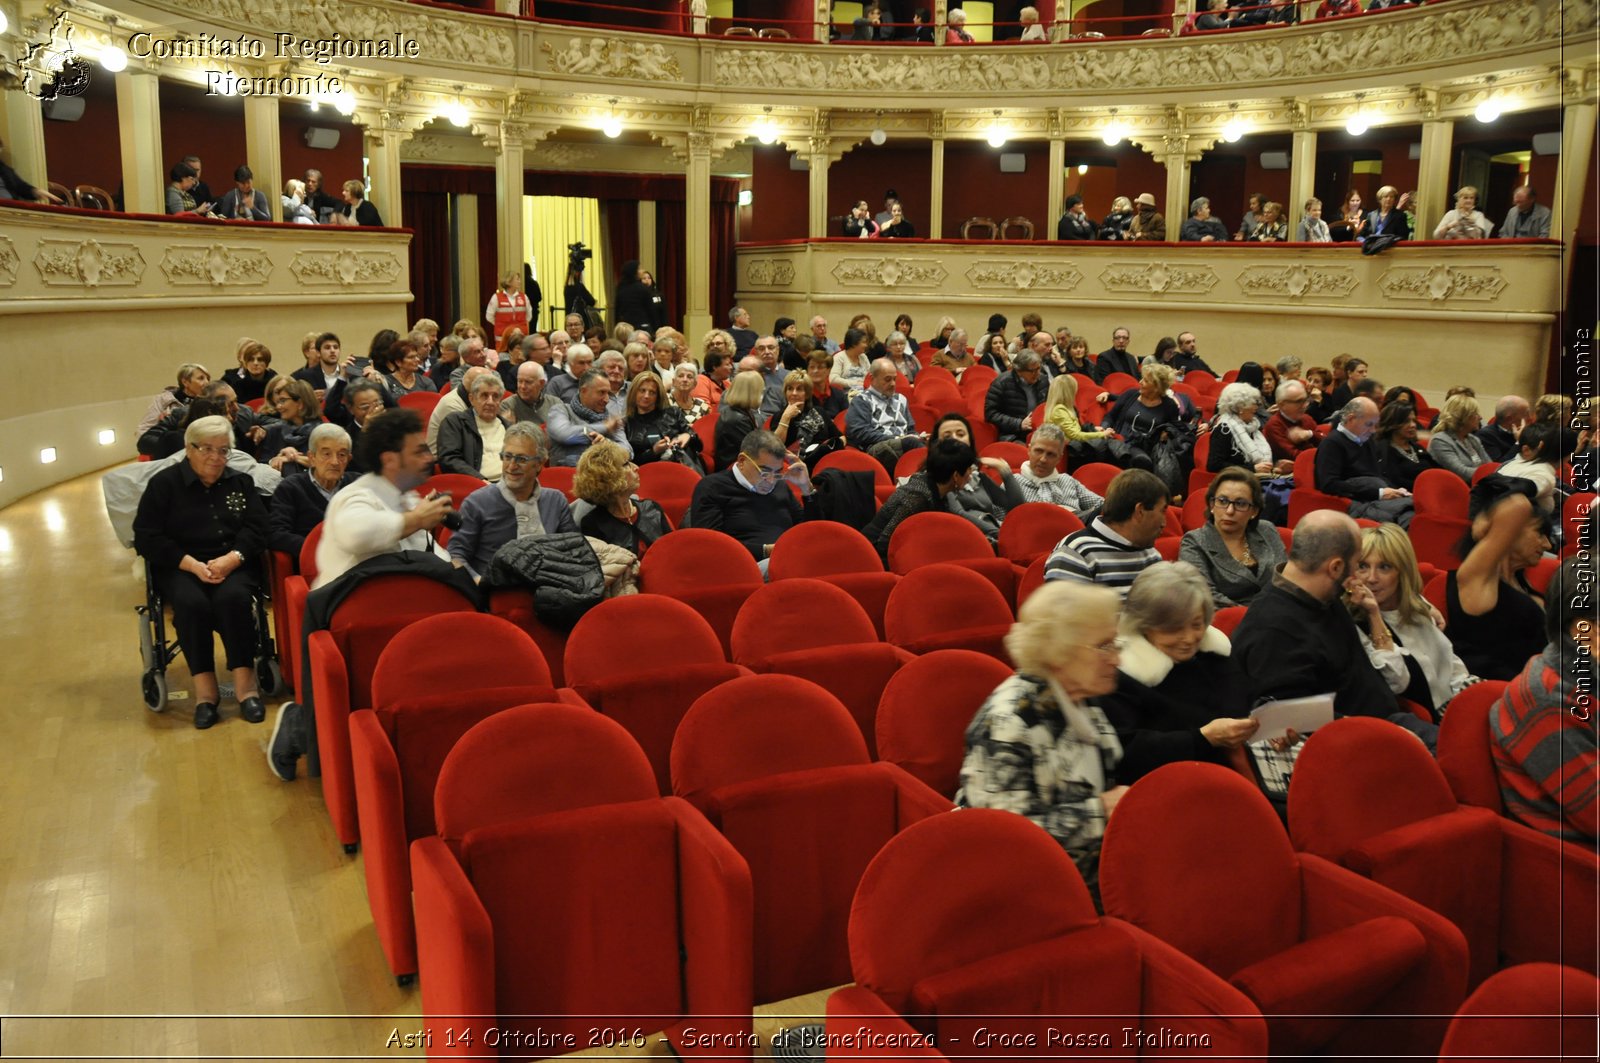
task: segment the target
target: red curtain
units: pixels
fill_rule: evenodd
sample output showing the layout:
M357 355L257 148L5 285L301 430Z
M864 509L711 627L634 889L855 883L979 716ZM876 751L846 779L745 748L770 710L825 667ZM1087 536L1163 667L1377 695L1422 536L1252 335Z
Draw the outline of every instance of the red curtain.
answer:
M641 247L638 220L637 199L606 199L601 205L605 220L608 241L606 251L607 260L611 265L611 272L614 277L619 273L622 263L631 260L644 260L648 269L655 266L655 249L651 248L647 255Z
M441 193L408 191L402 190L402 211L406 225L414 231L409 250L411 290L415 299L410 310L412 322L421 317L433 318L447 331L452 319L451 246L449 220L449 196Z
M656 278L666 307L669 321L681 327L683 320L685 301L684 279L685 267L685 231L686 223L685 204L680 201L657 201L657 229L658 245Z

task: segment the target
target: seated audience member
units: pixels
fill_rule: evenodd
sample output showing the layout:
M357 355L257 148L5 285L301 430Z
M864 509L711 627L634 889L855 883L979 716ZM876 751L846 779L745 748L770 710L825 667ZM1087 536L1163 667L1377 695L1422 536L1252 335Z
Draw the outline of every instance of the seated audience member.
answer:
M884 342L885 355L895 366L898 373L913 382L922 365L912 351L907 333L897 330L890 333Z
M736 358L741 358L751 351L758 337L757 333L750 326L751 322L749 313L744 307L736 306L729 313L729 327L727 331L734 341L733 353Z
M789 462L782 440L767 430L750 432L742 442L737 460L700 480L692 495L689 524L693 527L720 530L740 541L763 566L779 536L804 518L802 507L787 484L792 483L807 498L813 490L804 462Z
M547 414L545 430L551 445L550 465L575 466L586 448L602 439L608 439L620 445L632 456L631 445L627 441L624 418L609 409L611 397L611 383L605 374L592 369L579 379L576 401L552 408Z
M896 464L905 451L923 446L925 441L917 432L906 398L896 392L897 378L892 363L884 358L873 363L865 389L850 402L846 416L846 438L850 445L866 452L881 462L892 476Z
M1477 467L1491 460L1477 432L1483 426L1476 399L1463 395L1457 395L1447 400L1433 428L1433 434L1428 446L1428 453L1437 465L1456 474L1469 484Z
M266 194L253 186L253 173L248 166L240 165L234 172L235 187L224 194L213 209L213 216L229 219L263 222L272 220Z
M737 375L724 394L714 433L714 460L718 468L725 468L737 460L740 447L746 435L760 427L759 414L763 399L765 383L760 373L752 370L744 370Z
M984 333L975 349L978 356L977 364L993 369L998 376L1010 370L1006 336L1001 332Z
M820 315L815 315L811 320L809 324L812 342L815 348L820 351L825 350L830 356L838 351L839 345L827 335L828 324L825 318Z
M1296 238L1299 242L1330 243L1332 239L1328 224L1322 218L1322 201L1314 197L1307 200L1304 206L1304 214L1299 224Z
M437 393L438 386L422 369L427 339L425 334L415 331L395 342L388 353L389 369L381 375L389 393L396 398L415 392Z
M454 386L459 383L469 369L475 367L486 367L497 371L498 356L487 347L482 337L476 334L474 325L474 334L460 338L458 346L458 363L451 373L449 383Z
M1072 858L1086 884L1097 893L1100 844L1107 822L1128 787L1115 784L1122 749L1111 724L1094 701L1116 689L1119 648L1117 595L1103 588L1081 585L1047 584L1026 598L1006 639L1006 650L1018 670L990 694L965 732L966 750L956 804L963 808L998 808L1024 815L1050 834Z
M815 400L810 379L804 371L794 370L787 375L784 390L785 406L769 418L767 427L782 439L789 451L806 463L809 469L814 469L816 462L842 444L841 434Z
M673 530L659 502L638 497L639 481L638 468L622 449L603 440L586 450L577 467L573 489L579 500L572 508L578 527L584 534L622 548L640 559L654 541Z
M1354 575L1360 544L1359 528L1351 517L1327 509L1307 513L1296 526L1287 562L1250 606L1233 634L1233 655L1248 678L1248 705L1264 699L1282 699L1333 693L1335 716L1360 715L1387 718L1399 714L1397 701L1380 674L1368 663L1355 624L1340 600L1345 583Z
M679 348L675 340L668 336L663 336L652 343L652 367L661 377L664 385L670 387L674 370L682 361L678 356Z
M224 372L222 379L232 387L239 401L247 404L254 400L264 398L268 385L279 375L269 368L272 360L271 351L263 344L254 340L246 339L241 341L236 354L238 366Z
M139 454L153 454L153 450L145 450L145 437L176 408L187 406L191 400L200 396L211 381L210 373L202 366L195 363L186 363L177 368L177 386L162 390L156 394L136 428L136 435L139 440ZM150 440L152 447L158 440Z
M1247 198L1247 206L1242 216L1240 225L1233 238L1236 241L1248 240L1261 218L1263 205L1267 199L1261 192L1253 192Z
M1228 0L1207 0L1204 6L1203 11L1196 20L1195 25L1197 31L1209 31L1230 28L1230 19L1226 13L1228 8Z
M617 416L624 416L626 396L630 378L626 374L626 361L622 352L611 349L605 349L597 356L594 363L594 369L604 374L610 385L610 398L608 404L608 413Z
M316 427L322 423L322 408L311 388L303 380L286 379L279 383L275 382L273 407L278 419L268 422L263 440L256 449L257 457L282 473L286 465L303 464L302 458L310 452L310 438Z
M475 379L468 390L469 408L449 415L441 425L439 435L439 464L443 472L478 477L492 483L499 480L502 471L500 458L506 425L500 410L505 392L497 375L489 373Z
M346 224L369 227L380 227L384 224L379 213L374 205L366 199L366 188L361 180L347 180L342 188L345 205L341 216L347 219Z
M1138 241L1166 241L1166 227L1164 217L1157 212L1157 205L1152 193L1141 193L1134 202L1137 212L1130 222L1126 235L1127 239Z
M1186 242L1227 242L1229 233L1222 222L1211 215L1210 200L1205 197L1198 197L1191 204L1189 218L1185 220L1180 229L1180 240Z
M1542 419L1525 427L1519 435L1519 455L1503 464L1498 470L1501 475L1521 478L1535 484L1537 507L1547 516L1555 512L1557 505L1557 487L1561 466L1572 453L1575 441L1573 434L1564 421Z
M1255 242L1280 242L1288 240L1288 230L1282 205L1273 201L1267 201L1262 205L1260 217L1246 240Z
M500 480L475 490L464 499L460 508L461 524L450 538L449 551L452 562L481 580L497 552L509 541L531 535L568 533L580 530L562 491L542 488L538 478L548 459L548 446L543 432L533 424L524 422L506 426L499 456L502 472Z
M1275 365L1280 378L1280 383L1290 380L1302 381L1305 368L1303 360L1299 356L1293 355L1287 355L1278 359Z
M1215 473L1230 467L1241 467L1263 473L1274 472L1274 464L1271 444L1262 430L1257 416L1261 403L1261 394L1249 384L1232 383L1224 387L1218 397L1217 414L1213 427L1207 469ZM1292 466L1277 471L1292 471Z
M294 372L292 376L309 384L321 399L325 397L325 393L343 378L341 371L346 364L353 360L343 357L341 344L338 336L330 331L318 334L315 344L317 359L315 363Z
M1170 499L1166 485L1153 473L1135 469L1123 471L1110 482L1101 512L1086 527L1066 537L1050 555L1045 567L1045 581L1068 580L1106 585L1124 594L1140 571L1162 559L1153 545L1166 526L1165 512Z
M1026 501L1019 480L1005 460L996 457L977 458L979 468L949 500L952 510L961 514L983 529L992 541L997 541L999 527L1010 510ZM942 415L934 426L930 442L949 439L973 447L972 427L964 415L952 412ZM981 472L985 468L993 470L1000 482Z
M871 361L867 353L871 338L864 329L847 328L841 349L834 355L830 381L835 386L845 389L847 393L866 387L865 381L870 369Z
M974 38L965 28L967 17L963 9L959 8L952 8L947 13L947 20L944 43L948 45L974 43Z
M704 400L710 409L718 408L727 389L733 372L733 363L730 355L725 355L719 350L708 350L704 355L703 371L697 382L693 393L694 397Z
M209 198L200 202L193 193L198 181L198 174L193 168L185 163L181 162L172 167L169 173L170 182L165 191L165 213L169 215L208 215L213 205Z
M822 350L813 350L807 357L806 371L812 387L813 398L826 417L831 421L848 408L850 398L844 388L834 386L830 380L834 356Z
M9 165L0 160L0 200L23 202L35 202L49 204L63 204L63 199L44 188L39 188L31 184ZM4 148L4 143L0 140L0 153Z
M359 380L349 386L344 392L344 401L341 407L327 412L339 414L329 419L343 426L351 436L354 458L352 468L361 473L371 471L362 462L362 452L359 445L361 436L370 420L387 408L383 390L377 385L365 380Z
M553 380L547 379L547 387L561 403L568 404L576 400L580 379L593 369L597 370L595 354L586 345L580 344L569 349L565 373Z
M1511 680L1544 645L1538 613L1543 603L1528 583L1523 571L1537 563L1550 546L1543 517L1533 504L1533 487L1527 481L1491 474L1472 488L1469 510L1471 518L1470 542L1462 542L1465 552L1460 567L1446 575L1445 633L1470 671L1486 679Z
M1550 238L1552 213L1549 208L1537 203L1535 190L1530 185L1522 185L1513 191L1513 207L1508 214L1500 232L1501 238Z
M343 428L332 424L317 424L310 434L307 445L308 470L306 475L285 477L272 497L269 509L269 548L287 554L296 565L306 536L324 517L327 505L336 492L359 477L348 468L352 455L350 435Z
M680 411L687 425L692 426L703 416L711 411L712 407L708 400L696 394L700 375L694 363L689 360L677 364L672 371L666 403Z
M306 187L304 181L290 177L285 183L279 199L284 223L315 225L317 221L315 210L306 202Z
M134 547L150 566L152 579L173 613L173 626L194 684L196 729L206 729L217 723L219 694L214 655L215 636L221 634L243 719L256 724L265 718L265 708L257 691L255 657L257 643L253 599L258 583L257 561L269 538L267 511L250 477L227 468L234 433L225 417L203 417L189 424L184 437L186 460L162 470L147 482L134 521Z
M1592 695L1595 660L1600 651L1600 618L1596 617L1594 590L1596 580L1593 559L1579 555L1565 561L1552 580L1544 611L1543 635L1547 644L1510 683L1491 711L1492 752L1501 792L1509 817L1554 837L1592 848L1600 834L1600 807L1594 782L1599 761Z
M915 238L916 232L914 225L906 219L903 208L899 202L895 202L891 207L889 220L883 224L880 230L880 236L885 239L898 238Z
M1391 484L1383 475L1373 435L1379 418L1378 408L1372 400L1363 397L1350 400L1342 410L1339 424L1319 443L1315 465L1315 487L1321 492L1350 499L1354 515L1409 525L1413 510L1409 490Z
M1169 393L1175 377L1171 367L1152 363L1139 370L1140 385L1117 396L1103 423L1133 446L1153 456L1154 447L1165 435L1182 423L1183 417L1179 406ZM1102 393L1101 401L1105 401L1106 393Z
M1346 585L1346 603L1357 624L1362 644L1373 667L1379 671L1392 692L1432 710L1436 723L1451 698L1476 680L1434 621L1434 612L1422 595L1422 579L1409 537L1394 524L1364 530L1354 579Z
M625 430L636 464L642 464L662 460L676 460L700 472L704 471L698 455L703 445L698 435L693 432L679 408L663 399L664 387L655 372L645 370L634 377L628 390L624 406Z
M1361 13L1362 10L1360 0L1321 0L1314 14L1314 19L1320 19Z
M1434 231L1433 236L1434 240L1453 239L1486 239L1492 234L1493 224L1477 207L1478 189L1469 185L1461 188L1456 194L1454 209L1446 213Z
M437 341L434 357L427 370L428 379L433 382L436 391L442 394L451 387L450 381L455 369L460 365L459 349L460 339L452 335L448 335Z
M1049 391L1050 381L1044 373L1041 358L1035 350L1028 348L1020 351L1012 358L1011 368L993 380L985 396L985 419L998 429L1000 441L1023 442L1035 426L1034 410L1045 404Z
M1279 385L1276 392L1277 411L1270 415L1263 431L1271 447L1274 460L1292 462L1304 451L1317 449L1316 422L1307 412L1309 398L1305 384L1301 380L1289 379Z
M1088 216L1081 196L1074 194L1065 199L1065 211L1058 223L1057 240L1095 240L1097 226Z
M1036 7L1025 6L1018 12L1018 18L1023 28L1019 40L1027 42L1044 42L1048 39L1045 30L1039 23L1039 13Z
M224 381L218 380L206 384L198 397L188 407L174 406L164 419L141 438L140 450L154 457L164 457L183 450L183 434L192 419L193 403L202 399L211 400L213 410L227 419L234 433L236 446L253 454L266 436L268 430L262 419L247 407L241 407L231 386Z
M872 215L868 202L863 199L857 201L843 221L842 235L847 238L874 239L879 235L880 227Z
M1418 426L1414 407L1408 403L1397 402L1385 405L1380 415L1374 436L1380 474L1386 482L1409 491L1413 489L1419 472L1439 467L1430 452L1417 443Z
M332 215L340 210L340 201L323 189L323 175L320 170L309 169L304 172L304 204L310 208L318 224L329 224Z
M1493 422L1480 428L1475 434L1491 462L1503 462L1518 457L1520 451L1518 440L1521 430L1529 421L1531 414L1531 406L1525 398L1517 395L1505 395L1496 403Z
M1129 785L1163 764L1185 761L1204 761L1228 766L1231 751L1241 748L1258 731L1259 723L1248 714L1247 682L1232 659L1229 639L1210 624L1215 611L1210 589L1194 566L1181 562L1161 562L1142 571L1128 590L1119 624L1124 642L1119 655L1117 689L1099 700L1124 750L1116 780Z
M1118 327L1114 329L1111 347L1099 353L1094 363L1096 383L1104 383L1105 378L1112 373L1120 372L1138 379L1140 372L1140 362L1138 358L1127 351L1132 336L1127 328Z
M931 365L947 369L959 379L965 371L977 363L977 359L968 345L968 335L965 329L955 328L947 335L945 346L936 352L930 361Z
M1248 468L1232 467L1221 470L1206 489L1206 523L1185 533L1179 547L1179 558L1195 567L1210 587L1216 608L1250 604L1272 581L1279 565L1288 557L1277 529L1261 517L1265 500L1259 480Z
M1047 502L1069 510L1081 520L1087 522L1104 505L1104 499L1061 470L1067 443L1064 432L1056 424L1048 423L1035 430L1029 442L1028 459L1017 478L1025 500Z
M935 441L929 448L923 468L897 487L862 531L887 562L890 541L895 530L904 519L915 514L927 512L951 512L953 508L947 497L962 489L973 474L978 457L970 446L952 439Z
M1193 332L1187 330L1178 334L1176 341L1176 349L1167 362L1180 378L1191 372L1202 371L1215 377L1219 375L1197 354L1197 337Z
M1332 404L1331 397L1334 388L1331 370L1325 367L1313 366L1305 370L1305 381L1307 386L1309 402L1306 413L1319 425L1329 421L1338 408Z
M1403 240L1410 236L1409 222L1405 213L1397 207L1399 192L1392 186L1385 185L1377 192L1378 208L1369 212L1367 216L1367 239L1383 235L1390 235Z
M543 427L550 411L562 403L548 390L546 372L543 366L538 361L526 360L516 367L516 391L507 396L502 405L501 413L512 423L528 422Z

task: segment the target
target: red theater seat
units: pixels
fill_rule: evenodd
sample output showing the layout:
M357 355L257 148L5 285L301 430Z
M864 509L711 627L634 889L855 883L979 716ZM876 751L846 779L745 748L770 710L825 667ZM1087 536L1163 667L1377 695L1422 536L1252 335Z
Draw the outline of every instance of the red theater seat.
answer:
M1110 483L1122 470L1114 465L1101 462L1091 462L1080 466L1073 470L1072 476L1091 491L1103 497Z
M640 590L670 597L689 605L709 623L722 644L725 659L729 655L731 630L738 612L753 591L763 586L762 573L747 548L727 534L716 530L691 528L672 532L655 541L640 564Z
M891 536L888 552L889 569L903 576L924 565L947 563L969 568L987 578L1008 602L1014 598L1016 583L1023 570L1005 558L997 557L994 548L982 531L965 518L949 512L926 512L914 514L901 521Z
M1160 1047L1128 1052L1129 1035L1203 1039L1212 1058L1265 1058L1268 1028L1246 996L1172 947L1120 919L1099 917L1073 861L1049 835L1014 812L979 809L925 819L889 839L864 873L851 910L848 933L855 986L837 991L827 1003L828 1058L917 1057L981 1060L1169 1057ZM1070 1027L1070 1033L1106 1040L1066 1043L1058 1039ZM892 1036L893 1051L861 1036L863 1030L873 1037Z
M435 407L443 396L436 392L419 392L406 393L398 398L398 405L405 408L416 410L425 423L429 420Z
M649 1034L664 1029L677 1054L692 1059L742 1054L735 1049L685 1043L684 1026L748 1045L751 1027L751 887L746 862L685 801L658 797L650 764L620 726L592 712L569 706L538 705L507 710L477 724L456 743L441 768L434 801L438 836L419 839L412 848L423 1022L437 1029L429 1056L478 1056L500 1043L520 1046L514 1055L544 1057L585 1048L596 1025Z
M941 649L961 648L975 650L1010 664L1003 642L1015 618L1007 600L983 576L959 565L937 564L921 567L903 577L890 596L885 613L886 639L918 655Z
M1493 757L1489 715L1494 705L1502 696L1507 684L1503 681L1487 680L1469 686L1451 699L1441 722L1437 745L1437 761L1456 799L1462 804L1485 808L1503 816L1505 810Z
M1316 489L1315 472L1316 451L1308 450L1299 455L1295 460L1294 485L1290 493L1288 520L1291 529L1309 512L1326 509L1348 512L1350 499L1324 493Z
M894 492L895 484L881 462L860 450L845 448L828 454L818 461L813 476L831 469L872 472L874 479L874 491L880 505Z
M850 981L846 928L850 905L863 870L885 841L914 821L951 811L952 803L891 764L871 762L856 725L842 705L819 686L791 676L764 675L733 680L699 698L681 723L671 751L674 792L698 807L749 863L755 899L756 1002L780 1000Z
M1525 1063L1530 1059L1595 1060L1600 1014L1600 982L1588 972L1545 962L1515 966L1489 978L1468 998L1451 1023L1439 1055L1439 1063Z
M1049 502L1028 502L1009 511L1001 525L998 546L1002 556L1017 565L1027 566L1040 557L1048 555L1063 538L1075 531L1083 528L1083 522L1069 510Z
M883 635L883 616L888 597L900 577L885 571L875 548L859 531L844 524L830 521L809 521L796 526L782 535L773 549L766 578L773 582L796 578L819 579L839 587L851 595L870 617L880 640Z
M459 510L466 497L485 485L485 481L480 478L456 473L441 473L431 477L418 486L417 493L424 498L436 491L449 495L453 507Z
M640 488L640 497L657 501L674 528L680 527L691 502L693 492L701 477L696 471L675 462L657 461L647 463L639 468Z
M1410 900L1316 856L1294 853L1278 817L1259 788L1224 767L1199 763L1171 763L1155 770L1126 792L1108 823L1102 846L1100 884L1107 914L1128 920L1174 946L1241 989L1266 1016L1274 1057L1318 1052L1340 1055L1433 1055L1444 1033L1443 1020L1420 1017L1450 1015L1465 996L1468 951L1460 931L1445 919Z
M879 759L897 765L939 793L953 796L959 787L965 731L990 693L1013 673L1009 666L990 656L969 650L953 649L928 652L905 665L885 685L876 716L876 734Z
M546 465L540 472L539 479L541 487L559 491L566 497L569 503L577 501L575 489L575 467L557 466Z

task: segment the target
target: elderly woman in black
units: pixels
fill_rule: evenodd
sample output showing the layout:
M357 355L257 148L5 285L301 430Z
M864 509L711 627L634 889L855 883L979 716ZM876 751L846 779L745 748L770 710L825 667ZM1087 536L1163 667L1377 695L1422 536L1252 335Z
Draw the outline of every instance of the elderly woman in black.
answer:
M784 391L785 406L771 416L767 425L784 443L787 449L799 457L811 471L822 457L838 448L842 437L837 427L816 402L810 376L804 370L793 370L785 376Z
M185 460L158 472L147 484L134 521L135 548L148 563L157 588L172 608L174 627L193 678L195 697L194 725L198 729L210 728L218 719L219 689L214 660L214 634L221 633L243 718L255 724L264 720L265 709L257 690L254 662L257 642L252 599L257 585L255 561L267 543L268 514L250 476L229 470L227 463L233 440L231 427L225 417L211 416L192 421L185 433Z
M1269 585L1278 566L1288 558L1277 528L1261 519L1265 495L1257 477L1247 469L1232 466L1218 473L1206 490L1206 524L1185 533L1179 546L1179 558L1197 570L1211 589L1213 605L1218 608L1247 604Z

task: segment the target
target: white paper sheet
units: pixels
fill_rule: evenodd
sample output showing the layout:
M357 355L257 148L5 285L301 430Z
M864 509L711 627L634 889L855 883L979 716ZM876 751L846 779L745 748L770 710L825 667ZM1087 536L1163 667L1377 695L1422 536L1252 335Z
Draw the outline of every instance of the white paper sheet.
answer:
M1251 716L1259 721L1260 727L1253 739L1259 740L1281 738L1290 727L1303 736L1334 719L1334 695L1330 693L1292 699L1270 701L1252 710Z

